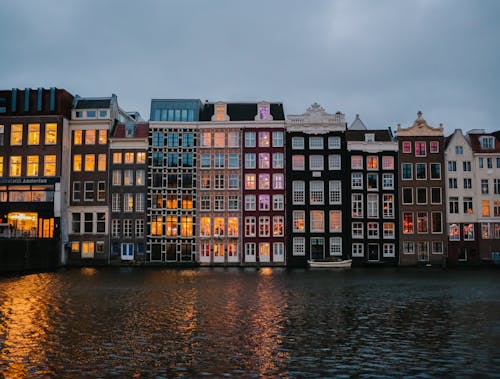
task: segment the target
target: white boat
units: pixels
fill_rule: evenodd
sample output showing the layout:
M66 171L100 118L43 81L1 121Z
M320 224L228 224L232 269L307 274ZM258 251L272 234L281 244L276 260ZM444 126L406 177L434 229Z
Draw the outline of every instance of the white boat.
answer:
M314 261L308 260L308 264L310 268L351 268L352 260L340 260L336 261L330 260L319 260Z

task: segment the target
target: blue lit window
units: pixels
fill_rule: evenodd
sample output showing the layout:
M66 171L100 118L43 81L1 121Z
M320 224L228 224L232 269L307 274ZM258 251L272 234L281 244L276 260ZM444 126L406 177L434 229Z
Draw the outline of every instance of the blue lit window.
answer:
M163 146L164 144L164 136L162 132L153 132L153 140L152 142L153 146Z
M168 133L167 136L167 146L170 147L178 147L178 133Z
M185 147L193 147L194 145L194 137L193 133L184 133L182 139L182 146Z

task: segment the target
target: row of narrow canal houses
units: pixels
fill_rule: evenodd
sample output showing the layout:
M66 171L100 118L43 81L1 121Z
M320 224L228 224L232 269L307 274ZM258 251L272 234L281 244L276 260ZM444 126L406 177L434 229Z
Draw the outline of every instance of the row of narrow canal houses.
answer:
M368 129L357 115L349 125L343 113L329 113L315 102L303 114L286 116L281 102L202 102L196 99L153 99L149 121L144 121L138 113L121 110L116 95L102 98L82 98L59 88L0 90L0 271L53 268L59 265L157 264L166 265L305 266L308 259L349 258L356 265L479 264L496 262L500 250L500 132L488 133L476 128L465 134L459 129L446 138L442 126L430 127L419 112L412 126L380 129Z

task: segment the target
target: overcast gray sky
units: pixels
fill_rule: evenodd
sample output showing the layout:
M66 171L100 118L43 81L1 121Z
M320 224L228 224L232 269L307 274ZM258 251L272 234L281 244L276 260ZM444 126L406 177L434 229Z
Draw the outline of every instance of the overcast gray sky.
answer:
M148 120L150 98L199 98L203 100L248 101L270 100L283 102L287 114L300 114L313 102L319 102L328 112L344 112L350 123L358 112L368 128L382 128L400 123L406 127L414 121L417 111L421 110L429 124L436 126L442 122L448 134L458 127L465 131L475 128L499 131L500 85L500 0L359 0L329 1L255 0L249 1L227 0L148 0L136 1L114 0L0 0L0 88L55 86L83 96L107 96L116 92L121 108L138 111Z

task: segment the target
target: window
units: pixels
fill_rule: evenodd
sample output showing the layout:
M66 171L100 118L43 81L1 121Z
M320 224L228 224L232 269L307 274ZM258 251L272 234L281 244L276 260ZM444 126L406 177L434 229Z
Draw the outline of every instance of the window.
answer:
M255 132L245 132L245 147L256 147L256 136Z
M430 163L430 175L431 179L441 179L441 164L439 163Z
M463 209L464 213L468 214L472 214L473 212L473 205L472 198L470 197L464 197L463 204Z
M255 237L256 235L256 221L255 217L246 217L245 220L245 236L248 237Z
M416 175L416 179L419 180L425 180L427 177L426 169L427 167L426 163L416 163L416 169L415 167Z
M410 163L403 163L402 166L402 180L411 180L413 177L413 172L412 174L413 169L413 165Z
M263 216L259 217L259 236L262 237L269 237L270 235L270 218L267 216Z
M82 143L83 131L81 130L77 130L73 131L73 144L76 145L81 145Z
M440 241L433 241L432 244L432 253L435 254L442 254L443 252L443 243Z
M494 200L493 203L494 217L500 217L500 201L498 200ZM500 228L500 224L498 224L498 228ZM499 239L500 237L500 236L498 237ZM496 236L495 238L497 238Z
M427 212L417 212L417 233L428 233L428 216Z
M456 189L457 187L457 179L455 178L449 178L448 181L448 187L451 189Z
M275 169L280 169L284 168L284 157L283 153L273 153L272 156L272 167Z
M106 171L106 154L98 154L98 171Z
M417 156L421 157L426 156L426 143L422 141L416 141L415 144L415 156Z
M29 176L38 176L39 162L39 158L38 156L34 156L28 155L27 158L27 170L26 175Z
M245 195L245 210L248 211L255 211L256 209L256 199L255 195Z
M97 184L97 201L105 201L106 188L105 183L104 181L99 181Z
M294 237L292 240L292 254L295 256L305 256L305 238L303 237Z
M204 153L200 155L200 166L202 169L211 167L211 163L210 154Z
M98 131L98 143L101 144L106 144L107 142L107 130L103 129L99 130ZM107 115L107 111L104 111L106 115ZM103 112L102 110L101 113Z
M367 169L370 170L378 170L378 157L376 156L368 156L367 159Z
M133 194L129 193L125 193L123 196L124 203L123 210L125 212L133 212L134 208L134 198Z
M482 168L480 169L484 168L484 160L481 156L479 159L478 157L479 168Z
M411 212L404 212L403 215L403 233L406 234L413 234L414 232L413 213Z
M323 156L319 155L311 155L309 158L309 169L312 171L322 171L324 168L324 161Z
M463 171L466 172L470 172L471 170L471 162L469 161L464 161L463 164Z
M106 213L99 213L99 211L96 215L96 232L99 233L106 233Z
M259 210L263 211L267 211L270 210L270 195L259 195Z
M329 254L331 256L341 256L342 254L342 238L340 237L330 237Z
M114 164L121 164L122 162L122 153L120 152L114 152L112 156L112 160Z
M324 230L324 212L322 211L321 211L314 210L310 211L310 231L313 232L323 232Z
M167 147L178 147L179 145L179 137L178 133L174 133L171 132L167 133Z
M364 245L361 243L353 243L352 246L352 257L363 257L364 255Z
M490 204L489 200L482 200L482 204L481 202L482 208L482 216L485 217L490 217Z
M146 153L144 152L137 152L136 155L136 163L138 164L142 164L146 163Z
M393 218L394 216L394 195L390 194L383 194L383 218Z
M178 207L178 201L177 194L169 194L167 195L166 208L169 209L177 209Z
M474 225L472 224L464 224L463 227L463 235L464 241L470 241L474 240Z
M213 234L215 237L224 236L224 218L222 217L215 217L214 220L214 230Z
M363 189L363 174L361 173L352 173L351 176L351 188L354 189Z
M193 235L193 217L191 216L181 216L181 236L184 237L192 237Z
M352 239L353 238L358 239L363 238L364 231L363 230L363 223L361 222L353 222L351 226Z
M224 211L224 196L220 195L216 195L214 198L214 210L217 211Z
M211 226L210 228L211 221L210 217L201 217L200 220L200 236L203 237L209 237L211 234Z
M295 170L304 170L305 168L305 160L304 155L292 155L292 169Z
M448 171L452 172L456 171L456 161L448 161Z
M84 200L87 201L93 201L94 199L94 182L90 181L88 182L84 182Z
M92 233L93 231L93 213L84 213L84 233Z
M305 202L305 182L303 181L293 181L292 184L292 203L295 204L304 204Z
M11 127L11 135L10 142L11 146L22 145L23 129L23 125L21 124L12 124Z
M367 190L378 190L378 174L376 173L367 173Z
M210 189L211 185L210 184L210 175L201 175L200 178L200 188L203 189Z
M402 195L403 199L402 203L405 204L413 204L413 188L405 187L402 190Z
M354 169L363 169L363 157L361 156L352 156L351 159L351 168Z
M481 194L485 195L489 194L489 180L487 179L481 179Z
M437 187L433 187L432 189L431 187L431 204L441 204L441 188Z
M245 153L245 168L250 169L252 169L256 168L256 157L255 153Z
M228 153L228 168L239 168L239 155L234 153L230 153L229 155Z
M220 153L216 153L215 155L214 153L214 168L220 169L225 167L224 160L224 154Z
M370 218L377 218L379 217L378 204L378 195L374 194L368 194L367 197L367 217Z
M305 232L305 211L293 211L292 216L293 232L301 232L301 233Z
M270 189L270 174L266 173L264 173L258 175L259 184L258 187L260 189Z
M324 185L322 181L311 181L310 184L310 204L324 204Z
M28 145L38 145L40 140L40 124L28 124Z
M258 135L259 143L259 147L270 147L270 137L269 132L259 132Z
M178 221L177 216L171 215L167 215L165 218L165 235L171 237L176 237L178 234L178 227L177 223Z
M4 172L3 165L4 161L3 156L0 156L0 177L3 177Z
M93 154L85 154L85 171L94 171L95 169L95 155Z
M135 222L135 233L137 237L144 237L144 220L140 219L136 219Z
M178 167L178 164L179 158L178 154L173 153L169 153L168 155L167 153L167 167Z
M419 204L427 204L427 188L416 188L416 203Z
M135 171L136 177L136 185L139 186L144 186L145 184L145 170L137 170Z
M333 210L329 212L329 231L332 232L342 232L342 211L340 210Z
M363 216L363 195L361 194L352 194L351 197L351 201L352 217L355 218L362 218Z
M120 194L113 193L112 196L112 211L115 212L120 212L121 210L121 203Z
M228 198L228 210L231 211L235 211L239 210L239 197L236 195L229 195Z
M323 137L309 137L309 149L312 150L319 150L323 149Z
M273 131L272 134L272 146L275 147L283 147L284 145L283 132L281 131Z
M88 145L94 145L96 140L95 130L86 130L85 133L85 144Z
M493 190L494 194L500 194L500 179L494 179L494 183L493 183L494 185Z
M439 142L437 141L430 141L430 153L438 153L439 151Z
M382 169L385 170L393 170L394 168L394 157L392 156L383 156L382 159Z
M403 153L410 153L412 152L411 147L411 142L409 141L403 141L402 144L402 149Z
M383 244L383 256L386 257L395 257L395 245L393 244Z
M431 232L436 234L440 234L443 232L442 227L442 213L440 212L431 212Z
M450 197L449 200L449 213L452 214L458 214L459 212L459 204L458 197Z
M273 189L284 189L284 175L282 174L273 174L272 179L273 177Z
M450 224L449 229L449 240L460 240L460 230L458 225L456 224Z
M229 174L228 177L228 189L238 189L239 187L239 174Z
M341 198L342 200L341 191L341 181L337 180L335 181L329 181L329 204L341 204Z
M121 235L120 224L121 220L115 219L114 220L113 218L111 227L112 233L112 237L115 238L119 238Z
M239 147L239 133L236 131L229 131L227 135L228 141L228 147Z
M124 170L123 173L123 185L128 186L129 186L133 185L134 171L132 170Z
M330 155L328 156L329 168L331 170L340 170L341 168L341 156L339 155Z
M227 235L231 237L238 237L239 230L238 219L237 217L229 217L228 220L228 226Z
M341 147L341 138L336 136L332 136L328 137L328 148L331 149L340 149Z
M151 235L154 236L161 236L163 233L163 217L160 215L154 215L152 216L151 227Z
M48 145L53 145L57 143L57 124L55 123L49 123L45 124L45 144Z
M254 174L245 174L245 189L256 189L256 175Z
M225 145L225 133L223 132L214 132L214 139L213 146L216 147L224 147Z
M72 187L72 200L75 201L80 201L81 199L81 182L77 181L74 181Z
M273 210L284 210L284 195L274 195L272 196L273 206Z
M259 168L262 169L266 169L270 168L270 154L268 153L259 153Z
M216 174L214 178L215 185L214 188L218 190L221 190L225 188L225 186L224 179L225 179L223 174Z
M81 214L79 213L72 213L72 226L71 233L77 234L81 233Z
M116 186L120 186L121 184L121 170L113 170L112 173L112 184Z
M483 136L479 138L481 149L493 149L494 147L494 137L489 137Z
M134 153L132 152L126 152L122 155L124 155L124 163L127 164L133 164L134 162Z
M304 149L304 138L302 137L292 137L292 149Z
M144 212L145 208L145 198L144 193L136 193L135 196L136 207L135 211L138 212Z
M387 222L383 223L383 238L388 239L394 239L395 237L395 224L390 222Z
M383 189L385 190L390 189L394 189L394 174L390 174L384 173L383 175L382 173L383 185Z
M463 181L463 188L466 189L471 189L472 187L472 182L471 178L464 178Z

